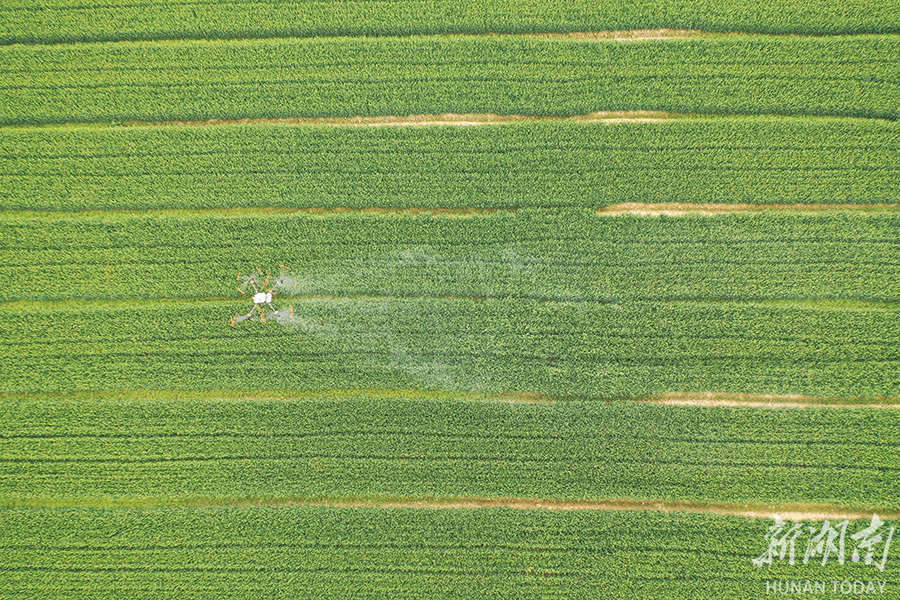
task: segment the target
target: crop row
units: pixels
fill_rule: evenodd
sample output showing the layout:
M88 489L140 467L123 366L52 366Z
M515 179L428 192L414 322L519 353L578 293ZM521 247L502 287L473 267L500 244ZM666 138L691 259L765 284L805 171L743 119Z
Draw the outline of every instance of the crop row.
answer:
M775 33L841 34L869 32L897 32L898 4L889 0L848 0L837 5L833 0L775 0L763 4L747 0L732 0L726 3L704 0L687 4L666 0L627 4L606 0L600 2L543 0L539 3L516 0L495 0L475 3L458 0L438 0L424 4L407 0L387 3L371 0L348 2L311 2L300 0L264 2L258 0L169 2L111 0L99 6L78 0L9 0L3 6L0 22L0 43L55 43L69 41L142 40L173 38L199 39L300 36L389 35L456 33L514 33L591 31L669 28Z
M786 559L760 569L750 561L765 551L766 522L709 515L577 511L443 510L300 507L121 510L0 510L0 573L0 593L9 598L91 598L151 597L224 599L254 597L280 598L464 598L477 588L480 598L508 598L513 588L517 598L651 597L664 600L690 598L764 598L766 580L800 577L823 580L896 580L899 561L893 556L883 573L850 561L838 566L832 554L827 567L799 564L790 566ZM861 529L866 523L854 522L849 531Z
M131 301L55 307L22 303L3 307L0 333L6 342L0 351L5 370L1 392L157 389L318 389L359 387L507 391L610 397L669 391L710 391L761 393L797 393L821 396L899 396L897 373L900 346L895 307L854 308L682 302L626 302L614 304L533 300L520 298L482 300L441 298L316 297L293 300L295 320L281 323L229 325L231 315L250 309L249 301Z
M292 127L266 126L75 129L0 129L0 209L52 210L242 207L457 207L600 206L621 202L867 203L900 201L896 183L900 174L900 126L894 123L817 119L679 119L662 122L605 124L542 122L474 127Z
M280 273L279 263L288 265L287 284L276 292L287 296L340 295L546 299L612 302L639 299L806 300L827 299L900 301L899 213L795 215L781 213L680 217L605 216L586 209L556 210L525 209L513 212L480 213L464 217L417 214L385 214L358 212L273 214L265 211L246 211L240 215L207 213L156 215L39 216L25 219L8 212L0 222L0 301L93 299L233 297L239 302L237 274L258 267Z
M635 44L521 36L299 39L228 41L179 41L39 46L12 45L0 47L0 62L5 85L0 86L0 124L175 120L459 113L571 115L603 110L654 110L703 113L833 115L895 118L900 115L900 78L896 58L900 50L900 35L846 37L770 37L748 36Z
M334 400L193 400L6 400L0 408L3 435L0 439L0 498L9 503L59 499L75 502L101 499L176 502L205 497L214 504L242 498L391 497L554 498L558 499L621 498L772 503L828 503L897 510L900 493L900 445L894 436L900 421L897 411L870 409L820 409L762 412L758 409L677 407L638 403L573 401L544 404L357 397Z

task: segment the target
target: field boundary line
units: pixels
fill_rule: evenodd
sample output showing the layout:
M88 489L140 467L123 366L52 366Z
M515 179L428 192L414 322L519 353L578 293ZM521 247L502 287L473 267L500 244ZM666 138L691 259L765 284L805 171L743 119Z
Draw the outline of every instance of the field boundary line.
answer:
M436 400L520 404L549 404L571 402L598 403L614 403L627 402L694 407L726 407L772 409L794 409L817 408L842 409L900 409L900 397L882 397L836 398L789 394L767 394L712 392L670 392L629 397L611 397L567 396L528 392L500 391L502 392L379 388L334 388L336 389L304 390L222 389L216 390L103 390L74 392L0 393L0 402L19 401L61 401L96 400L129 402L134 401L291 402L349 400L364 398L407 400Z
M452 301L500 301L511 300L543 303L620 305L624 303L641 304L663 303L719 306L728 303L740 306L803 308L809 310L878 311L894 311L900 309L900 300L882 300L851 298L790 299L773 298L662 297L605 298L536 296L528 295L507 295L489 296L469 294L424 294L355 292L351 293L335 293L281 294L280 299L284 302L337 301L344 300L380 300L413 301L417 300ZM35 300L31 299L0 300L0 312L13 312L33 310L55 311L68 309L83 310L114 310L126 308L142 309L182 304L207 304L218 305L242 302L243 298L232 296L187 296L181 297L72 298Z
M257 118L152 121L130 120L114 123L103 122L0 125L0 129L31 129L78 128L99 129L194 127L271 125L286 126L329 126L374 127L408 126L412 127L431 126L467 126L490 125L547 121L560 121L594 123L651 122L680 119L724 119L732 116L727 114L699 115L661 111L636 110L632 111L596 111L581 115L562 115L558 116L515 114L479 113L456 113L393 115L358 115L346 117L303 117ZM864 117L836 117L829 118L872 120ZM798 116L774 116L778 118L805 118ZM737 118L754 118L754 115L738 115Z
M860 520L871 518L873 513L886 520L900 520L900 513L879 507L863 508L827 504L795 503L776 504L767 503L704 502L683 500L614 498L594 499L555 499L512 497L403 497L381 496L341 497L318 496L314 497L289 496L268 498L263 497L212 498L202 497L178 498L132 498L0 499L0 508L103 508L107 509L152 508L208 508L282 506L351 508L380 508L428 510L463 510L496 509L560 511L646 511L674 513L712 514L757 519L774 519L776 515L787 521Z
M184 42L224 42L266 40L278 40L403 39L454 38L544 38L590 42L630 43L695 39L725 39L737 37L784 38L843 38L899 35L897 28L880 31L868 31L829 33L776 33L752 30L729 30L719 31L698 29L664 28L639 29L563 31L473 31L451 30L429 33L370 32L366 33L341 32L328 34L312 33L305 34L273 31L268 35L217 35L208 33L176 37L164 35L157 36L99 37L95 39L67 40L26 41L21 38L0 40L0 47L17 45L38 46L75 46L109 44L142 44Z
M644 203L631 202L608 205L594 209L597 214L607 216L630 215L654 217L665 216L675 217L690 216L712 216L725 214L746 213L785 212L792 213L818 213L836 211L850 211L865 214L889 212L900 208L900 204L806 204L802 203L792 204L705 203L664 202L654 203Z
M812 215L831 212L851 212L859 214L900 214L900 200L896 203L833 203L811 204L806 203L784 204L650 202L632 202L611 204L603 206L532 206L443 208L439 207L329 207L244 207L222 208L180 208L66 210L32 210L0 209L0 221L13 221L47 219L144 219L150 217L177 217L224 218L314 216L324 218L356 215L453 218L469 218L500 213L516 213L520 211L544 211L550 213L559 213L567 211L592 211L599 217L616 217L628 215L643 217L661 217L713 216L732 214L796 213Z
M508 508L524 510L607 510L702 513L735 516L758 519L772 519L777 515L788 521L821 521L826 519L849 520L870 518L873 511L883 518L895 520L900 518L900 513L876 510L872 511L852 509L833 505L789 504L779 506L771 504L744 504L717 502L708 503L676 500L604 499L567 501L563 500L523 498L451 498L435 500L400 500L394 501L366 500L343 503L322 501L325 506L341 506L345 504L356 506L378 506L402 508L437 508L441 509L484 508Z
M860 116L832 115L791 115L760 113L749 114L715 113L683 113L667 111L645 110L613 111L599 110L584 114L564 115L548 115L481 113L432 113L401 115L358 115L341 117L331 116L301 117L271 117L224 119L144 121L140 120L129 120L118 122L63 122L0 124L0 130L99 129L170 128L205 127L265 126L299 127L322 126L370 128L383 127L463 127L554 122L590 124L653 123L680 121L702 122L707 121L840 121L882 121L893 124L891 119Z
M770 409L840 408L900 409L900 398L866 399L845 399L825 398L795 394L758 394L711 392L670 392L630 399L634 401L675 406L716 407L744 407Z

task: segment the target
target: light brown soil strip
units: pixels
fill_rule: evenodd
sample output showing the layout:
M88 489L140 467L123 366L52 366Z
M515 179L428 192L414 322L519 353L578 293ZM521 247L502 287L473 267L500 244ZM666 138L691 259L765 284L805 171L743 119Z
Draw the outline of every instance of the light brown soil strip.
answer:
M590 41L639 42L643 41L662 40L718 36L729 37L751 35L742 32L720 33L711 33L700 30L676 29L664 28L660 29L621 30L590 32L554 33L540 34L531 34L535 37L546 37L560 39L572 39Z
M681 406L720 407L744 407L766 409L798 409L818 407L844 409L862 408L877 409L900 409L900 397L872 398L827 398L810 396L708 392L674 392L634 397L608 398L559 396L547 394L523 392L491 392L374 388L342 388L318 390L271 390L249 389L189 390L139 390L27 393L0 393L0 402L14 400L59 401L84 399L105 400L140 401L158 400L171 401L207 400L216 402L350 400L363 397L405 400L447 400L473 402L496 402L512 404L549 404L561 402L594 402L598 403L635 402Z
M892 513L885 511L865 511L826 505L785 504L780 506L757 504L707 503L665 500L661 501L621 499L612 499L569 501L523 498L456 498L435 500L371 500L340 502L312 502L308 504L328 506L359 506L434 509L459 509L504 508L526 510L554 510L559 511L582 510L609 510L701 513L736 516L761 519L773 519L777 515L788 521L808 521L869 519L874 512L884 519L900 519L900 513Z
M622 498L579 500L501 497L497 498L470 497L426 498L391 497L319 497L315 498L297 497L264 498L245 497L241 498L114 498L0 500L0 507L79 507L83 508L180 507L196 508L242 506L304 506L350 508L400 508L434 510L491 509L570 511L602 510L607 511L648 511L672 513L714 514L759 519L774 519L776 515L787 521L858 520L869 520L873 513L886 520L900 520L900 512L876 508L852 508L835 505L792 503L778 504L711 502L672 500L647 500Z
M82 400L88 399L95 400L147 401L154 400L175 401L206 400L218 402L268 401L344 400L364 397L405 400L444 400L544 404L562 400L560 397L528 392L502 392L494 393L471 391L430 390L375 388L337 388L318 390L272 390L250 389L186 390L137 390L21 393L0 393L0 402L14 400L53 401Z
M473 395L459 399L514 403L543 404L568 401L599 402L637 402L678 406L723 407L740 407L778 409L830 408L845 409L861 408L878 409L900 409L900 398L864 398L860 399L826 398L798 395L746 394L707 392L693 393L672 392L633 398L581 398L525 393L506 393L494 395Z
M501 115L492 113L460 114L451 113L439 114L334 117L251 118L226 120L216 119L197 121L164 121L158 122L128 121L121 123L123 127L212 126L233 125L274 125L289 126L322 125L367 127L404 126L471 126L541 121L569 121L594 123L641 122L653 122L678 118L690 118L686 115L656 111L600 111L587 114L564 117L549 116L511 115Z
M798 395L747 394L707 392L695 393L674 392L670 393L658 394L639 400L651 403L682 406L723 407L743 407L781 409L813 408L817 407L828 408L855 408L900 409L900 398L890 398L866 400L822 398L810 396Z
M446 39L457 39L493 37L500 38L533 38L574 39L598 42L632 42L694 38L704 38L708 39L740 37L753 37L762 39L792 37L811 38L860 37L892 34L883 32L831 33L775 33L751 30L711 31L692 29L657 28L652 29L533 33L529 32L511 32L489 31L473 33L469 32L414 33L383 35L375 36L394 39L427 39L431 38ZM154 43L170 42L183 43L215 43L239 41L324 39L363 39L368 36L348 33L321 36L283 33L271 33L263 36L213 37L202 39L180 37L162 36L139 39L110 39L47 41L37 42L42 46Z
M173 208L64 211L0 210L0 218L33 219L112 219L153 216L191 217L195 216L231 218L242 218L248 216L272 216L311 215L325 218L343 215L374 215L429 216L445 218L469 218L497 213L515 213L521 209L517 207L489 208L385 207L350 208L346 207L316 208L262 207L238 207L234 208L208 208L186 209ZM851 211L858 214L873 214L891 212L900 212L900 204L838 204L769 204L765 205L722 203L632 203L615 204L597 208L581 207L585 210L593 210L598 216L611 217L627 215L654 217L712 216L738 213L757 214L775 212L814 214L838 211ZM532 207L536 210L557 210L561 207Z
M635 402L681 406L720 407L742 407L768 409L786 409L823 408L852 409L858 408L879 409L900 409L900 398L826 398L798 395L749 394L706 392L692 393L672 392L641 397L605 398L571 397L523 393L508 393L493 395L474 395L459 399L514 403L545 404L570 401L599 402Z
M428 216L457 218L467 218L501 212L512 213L517 211L517 207L501 208L459 208L413 207L403 208L381 207L354 208L342 207L320 208L313 207L303 208L279 207L234 207L232 208L195 208L104 209L79 210L75 211L55 210L40 211L34 210L0 210L0 218L31 219L60 219L69 220L77 218L116 220L114 219L153 216L158 217L195 217L242 218L250 216L262 217L311 216L319 216L325 218L343 215L376 215Z
M752 37L765 38L827 38L872 35L880 34L823 34L771 33L763 33L748 31L730 31L716 32L694 29L658 28L660 29L616 30L589 32L549 33L527 34L481 34L485 35L508 36L518 35L529 37L538 37L560 39L571 39L598 42L635 42L697 38L713 39L718 38Z
M733 203L676 203L672 202L646 203L631 202L605 206L596 209L597 214L611 216L628 214L642 216L683 216L696 215L711 216L723 214L742 213L759 213L776 211L806 213L816 213L839 210L852 210L856 212L881 212L900 209L900 205L886 204L759 204Z
M309 126L373 127L403 126L407 127L450 126L463 127L549 121L563 121L575 123L598 123L607 124L630 123L652 123L676 120L711 121L732 120L757 120L762 119L783 121L838 120L872 120L863 117L826 116L808 115L797 116L769 114L740 115L732 114L698 113L694 114L644 110L628 111L597 111L585 114L562 116L547 116L516 114L476 113L458 113L335 117L300 117L221 119L173 121L145 121L131 120L119 122L56 123L0 125L0 129L81 129L193 127L230 126L258 126L263 125L292 127ZM568 36L577 34L558 34Z

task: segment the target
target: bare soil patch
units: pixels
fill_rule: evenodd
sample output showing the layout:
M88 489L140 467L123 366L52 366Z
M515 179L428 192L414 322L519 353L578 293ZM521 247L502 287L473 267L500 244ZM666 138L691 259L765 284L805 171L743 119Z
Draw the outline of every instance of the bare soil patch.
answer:
M467 509L500 508L523 510L540 510L563 511L586 510L654 511L671 513L678 512L715 514L760 519L773 519L777 516L787 521L806 521L870 519L874 511L883 519L900 520L900 513L877 510L862 510L823 504L751 504L700 502L669 500L600 499L586 500L561 500L530 498L488 498L468 497L462 498L428 499L379 499L288 501L287 504L344 507L369 507L435 509Z
M402 508L428 510L495 509L565 511L603 510L608 511L649 511L675 513L712 514L770 520L777 516L787 521L868 520L875 514L885 520L900 520L900 512L879 507L856 508L824 504L786 503L782 504L711 502L616 498L571 500L501 497L496 498L478 497L416 498L392 497L342 497L338 498L282 497L268 498L260 497L226 498L195 497L191 498L95 498L63 499L33 498L25 500L0 502L1 507L83 507L110 509L120 508L187 507L197 508L239 506L315 506L345 508Z
M660 404L687 406L720 407L724 406L735 407L745 407L779 409L798 409L819 407L828 408L859 408L900 409L900 399L894 398L881 400L836 402L832 399L798 395L784 395L719 393L715 392L687 393L678 392L654 395L643 401Z
M126 121L121 124L125 127L185 127L255 125L274 125L289 126L320 125L370 127L381 127L402 126L411 127L434 126L458 126L462 127L523 122L568 120L569 121L610 123L623 122L653 122L685 117L682 115L660 111L640 111L598 111L583 115L565 116L539 116L516 114L502 115L493 113L396 115L337 117L312 117L217 119L186 121Z
M773 211L808 213L816 213L839 210L853 210L857 212L882 212L887 209L898 208L897 206L885 204L759 204L733 203L677 203L673 202L647 203L630 202L610 205L596 209L597 214L614 216L628 214L643 216L678 216L699 215L712 216L721 214L742 213L757 213Z
M622 30L591 32L576 32L557 34L537 34L543 37L549 37L564 38L593 41L639 42L643 41L676 39L711 35L701 30L676 29L662 28L660 29Z

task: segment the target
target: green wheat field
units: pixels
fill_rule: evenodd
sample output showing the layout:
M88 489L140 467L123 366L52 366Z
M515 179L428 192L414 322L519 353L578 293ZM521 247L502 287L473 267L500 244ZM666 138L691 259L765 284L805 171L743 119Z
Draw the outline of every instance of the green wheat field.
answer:
M900 3L896 0L725 1L391 0L5 0L0 15L0 599L724 599L856 597L900 597L900 381Z

